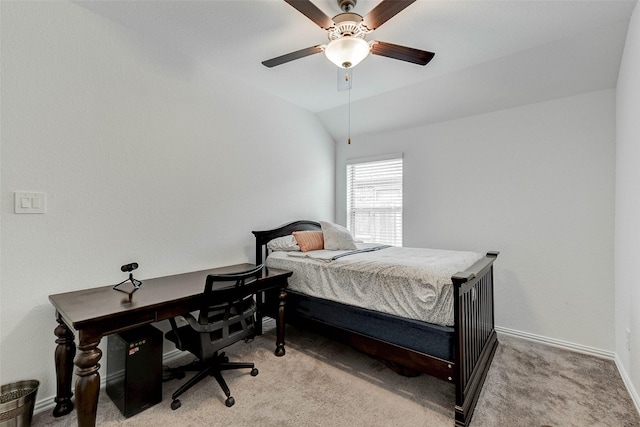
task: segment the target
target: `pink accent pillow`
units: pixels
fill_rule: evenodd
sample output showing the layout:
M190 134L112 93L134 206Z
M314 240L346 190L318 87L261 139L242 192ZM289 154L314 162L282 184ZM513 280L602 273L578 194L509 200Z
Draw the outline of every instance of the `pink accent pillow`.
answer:
M295 231L293 235L299 246L301 251L304 252L315 250L320 250L324 248L324 242L323 235L322 231Z

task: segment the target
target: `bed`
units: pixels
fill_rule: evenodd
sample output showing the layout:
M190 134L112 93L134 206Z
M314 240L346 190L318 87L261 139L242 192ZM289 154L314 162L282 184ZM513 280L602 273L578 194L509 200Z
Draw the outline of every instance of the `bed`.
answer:
M453 259L446 267L438 268L439 273L450 271L451 277L438 286L432 287L426 296L415 294L422 292L418 286L403 291L404 297L375 297L370 300L384 301L381 305L368 302L366 296L371 293L370 283L379 282L367 273L360 276L352 274L363 264L375 264L374 258L393 259L394 251L409 249L370 245L357 245L356 250L336 252L339 256L334 259L324 251L280 253L267 247L269 243L297 232L321 231L326 223L304 220L289 223L270 230L253 231L256 241L256 265L265 262L268 267L289 269L294 272L287 291L286 308L286 321L290 323L304 326L347 343L367 354L380 359L397 372L404 375L427 374L455 384L455 426L468 426L498 343L494 325L493 286L493 263L499 252L489 252L485 255L458 251L439 251L436 256ZM422 314L424 310L413 300L423 300L434 306L440 303L439 314L431 317ZM278 295L265 295L264 314L277 313ZM357 296L352 298L336 290L342 286L352 288ZM398 269L386 265L375 274L386 276ZM407 282L423 280L410 271L405 278ZM305 269L301 264L314 264L317 271ZM323 294L313 290L326 286L329 290ZM339 267L343 269L339 274L328 274ZM322 286L315 284L315 280L320 280ZM314 282L313 287L309 287L307 282ZM459 271L450 269L462 266Z

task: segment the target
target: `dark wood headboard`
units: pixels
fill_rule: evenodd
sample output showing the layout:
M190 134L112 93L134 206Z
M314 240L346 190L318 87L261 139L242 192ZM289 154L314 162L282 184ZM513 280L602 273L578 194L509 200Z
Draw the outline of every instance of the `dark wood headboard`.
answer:
M267 251L266 244L272 239L292 234L294 231L317 230L322 230L319 222L307 220L298 220L280 226L270 230L258 231L252 231L256 239L256 244L255 248L256 252L256 259L255 261L256 265L262 264L268 254Z

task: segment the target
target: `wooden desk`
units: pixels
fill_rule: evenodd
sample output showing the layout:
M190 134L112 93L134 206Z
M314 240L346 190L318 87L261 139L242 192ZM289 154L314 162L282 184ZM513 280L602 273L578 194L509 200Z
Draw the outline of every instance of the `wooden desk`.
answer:
M199 309L202 303L205 281L208 274L224 274L251 269L252 263L144 280L142 286L131 297L108 286L48 296L50 301L55 306L58 325L54 330L57 346L55 353L57 383L56 406L52 414L57 417L70 413L74 407L71 397L72 361L76 364L78 378L75 385L78 425L82 427L95 426L100 380L99 370L102 351L97 347L103 336L170 318ZM254 293L259 294L257 301L257 333L261 334L261 320L264 312L261 297L266 290L279 290L279 305L276 318L277 332L275 356L285 355L284 340L284 309L287 281L293 272L265 267L256 281L247 285L252 287ZM76 351L73 329L79 332L78 356L74 358ZM132 289L130 283L122 285L119 289L127 290ZM229 287L224 283L220 283L220 288Z

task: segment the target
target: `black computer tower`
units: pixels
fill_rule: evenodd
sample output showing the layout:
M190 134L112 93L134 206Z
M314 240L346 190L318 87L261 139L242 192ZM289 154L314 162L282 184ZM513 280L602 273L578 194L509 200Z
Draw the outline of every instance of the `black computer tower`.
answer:
M126 418L130 417L162 401L162 360L163 336L161 331L149 324L135 329L108 336L107 363L107 375L106 390L108 395Z

